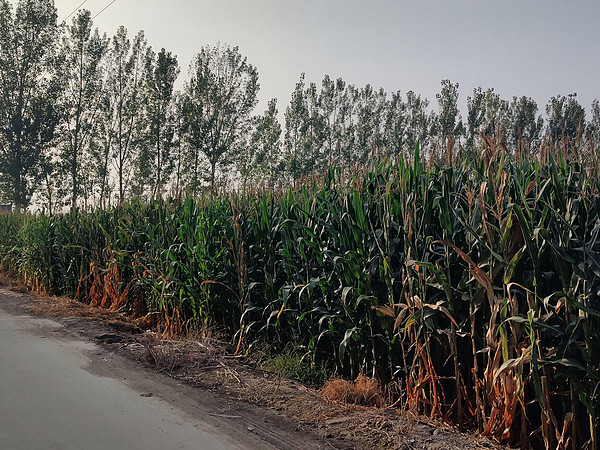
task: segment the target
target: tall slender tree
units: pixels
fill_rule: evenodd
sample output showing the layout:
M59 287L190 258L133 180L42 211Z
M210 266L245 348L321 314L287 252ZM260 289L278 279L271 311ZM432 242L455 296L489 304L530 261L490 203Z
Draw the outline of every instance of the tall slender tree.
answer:
M480 86L473 90L472 96L467 96L467 128L466 145L469 152L474 152L477 144L477 138L481 132L481 127L485 118L485 93Z
M344 123L347 117L348 111L348 98L346 94L346 83L340 78L333 80L326 74L322 81L321 89L318 101L324 123L325 141L325 151L328 165L341 164L340 156L341 142L344 131Z
M543 127L543 121L542 117L538 115L538 105L532 98L524 96L519 97L514 97L510 105L510 110L509 114L510 118L509 143L517 154L526 154L530 152L532 148L539 146L540 142L540 137Z
M173 169L174 159L171 151L174 145L175 129L175 123L173 99L174 84L179 74L179 67L176 56L163 48L157 55L149 48L147 52L146 61L143 107L145 124L145 145L141 146L137 158L137 184L142 188L147 187L150 191L150 197L157 198L162 195L164 186L168 181Z
M111 163L113 147L113 143L115 139L116 121L113 104L114 98L108 90L104 89L100 100L99 115L88 150L87 167L90 178L89 192L98 198L98 203L103 207L108 206L113 186L113 177L111 177Z
M48 166L45 153L55 139L55 132L60 117L56 100L60 90L56 74L57 63L56 54L58 38L57 16L53 0L19 0L14 11L9 0L0 0L0 195L19 208L27 207Z
M65 132L62 159L68 178L71 191L70 203L72 208L76 208L82 184L81 179L83 153L89 150L97 123L101 115L103 84L103 71L102 60L108 48L108 41L105 35L101 36L97 29L92 32L92 25L91 12L84 10L76 14L63 40L62 50L64 63L61 73L65 78L65 88L62 95L64 116Z
M564 148L571 148L575 145L579 146L582 137L585 131L585 109L577 102L577 93L573 93L566 96L558 95L551 98L546 107L546 112L548 117L547 132L551 140L555 145L559 145Z
M484 135L490 137L495 143L501 143L505 145L510 124L509 123L509 105L508 101L502 99L499 94L495 92L493 88L489 88L485 93L484 100L484 119L481 131Z
M184 99L183 95L180 91L176 91L173 96L173 108L174 128L175 132L173 158L174 159L173 168L173 179L171 185L171 195L175 198L181 198L186 188L192 187L194 181L189 177L190 173L189 168L193 167L190 161L194 159L195 155L193 151L187 151L185 137L185 116Z
M439 142L444 150L447 152L447 160L451 161L453 149L456 142L463 132L463 126L458 107L459 89L459 83L454 84L449 80L443 80L441 83L442 87L441 91L436 96L439 107L438 117L437 118L439 126Z
M248 180L254 180L258 182L267 182L271 187L279 173L281 160L280 150L281 144L280 139L282 131L281 125L277 117L278 112L276 99L271 99L268 104L267 108L263 115L258 116L253 119L253 128L247 147L240 153L239 168L244 186Z
M303 72L292 93L291 100L285 112L285 128L284 147L286 166L286 172L294 179L303 174L311 164L309 156L311 148L306 148L304 141L305 132L309 118L309 114L304 100L305 86L305 75ZM308 163L303 163L308 160Z
M405 139L407 135L406 104L403 99L401 92L397 91L392 94L386 108L384 129L385 137L385 143L389 153L394 156L402 153L406 148L405 143Z
M257 95L259 90L258 71L239 52L238 47L233 47L217 45L216 47L204 46L196 57L190 68L191 77L184 89L184 101L185 135L187 143L195 154L193 169L196 187L199 182L201 156L207 159L209 166L209 181L213 193L215 188L216 172L220 166L226 166L235 158L235 153L243 143L250 126L251 114L257 103Z
M140 142L141 113L140 113L146 67L144 61L147 45L144 34L141 30L132 41L127 37L127 28L120 26L112 40L110 48L109 71L107 85L109 100L104 104L111 109L104 114L106 132L110 134L111 156L115 171L118 188L118 200L121 204L125 199L127 187L131 180L137 147Z
M294 179L322 170L327 163L323 161L327 158L323 147L326 141L326 123L319 107L319 97L316 85L312 82L307 87L305 83L305 75L301 74L300 78L293 91L291 101L285 112L285 126L284 149L286 164L286 171L289 176Z
M430 124L431 120L427 112L429 101L412 91L408 91L406 95L406 119L407 121L405 143L407 148L412 152L418 143L424 146L428 145Z
M382 156L384 150L384 133L383 128L385 124L386 94L383 89L376 90L369 84L361 89L358 98L356 133L356 146L354 156L357 162L364 164L371 159Z
M600 102L596 99L592 102L591 109L591 117L588 125L587 138L588 145L591 151L596 152L600 152Z

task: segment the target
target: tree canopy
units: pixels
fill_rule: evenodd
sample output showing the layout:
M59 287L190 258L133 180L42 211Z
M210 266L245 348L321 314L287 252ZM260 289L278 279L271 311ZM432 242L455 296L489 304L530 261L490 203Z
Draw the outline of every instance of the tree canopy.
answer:
M197 195L224 187L236 189L254 185L273 186L324 173L332 167L347 170L383 159L411 158L418 143L421 156L433 163L451 163L455 154L477 155L488 145L504 149L509 157L531 157L554 147L564 153L597 153L600 148L600 110L597 99L591 106L588 118L575 93L553 96L546 105L539 105L529 96L504 99L492 88L476 87L466 99L466 115L462 118L459 84L443 79L435 104L412 90L387 92L372 85L357 86L339 77L324 76L320 82L308 80L302 73L285 104L271 98L261 115L256 112L260 85L258 70L237 47L223 44L202 46L190 66L187 79L179 83L180 69L176 54L163 48L158 53L148 45L143 30L132 35L122 25L111 38L94 27L90 11L79 10L68 24L59 25L53 0L0 0L0 201L13 203L17 208L27 208L32 202L50 212L70 208L121 203L133 197L160 198L168 196Z

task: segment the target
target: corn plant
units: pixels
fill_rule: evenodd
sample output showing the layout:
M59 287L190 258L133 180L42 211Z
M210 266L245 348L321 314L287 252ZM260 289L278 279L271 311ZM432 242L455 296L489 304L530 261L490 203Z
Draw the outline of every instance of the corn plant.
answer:
M454 157L441 167L417 146L413 155L351 171L331 170L320 179L306 180L287 190L226 193L181 201L136 201L111 209L52 216L18 214L0 217L0 246L3 269L16 271L36 290L72 296L90 304L137 315L156 314L162 331L173 333L202 332L230 340L238 353L251 353L255 343L268 344L273 352L293 351L304 362L348 378L363 374L377 378L396 405L474 429L507 445L546 448L597 448L600 407L600 346L596 339L600 322L600 184L594 164L583 167L578 158L544 148L536 161L517 158L489 139L484 149L467 160Z

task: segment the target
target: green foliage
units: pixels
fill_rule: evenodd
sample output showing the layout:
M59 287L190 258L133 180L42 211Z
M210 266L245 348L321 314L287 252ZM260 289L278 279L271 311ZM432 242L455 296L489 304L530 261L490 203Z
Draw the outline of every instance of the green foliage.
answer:
M136 157L136 175L135 183L139 194L145 194L151 198L160 198L174 168L174 156L173 151L175 136L176 111L174 107L174 85L179 73L179 65L175 56L163 49L156 55L152 50L148 48L145 59L145 76L144 91L145 95L142 101L144 118L144 129L140 134L142 143Z
M263 343L259 346L260 350L254 349L253 354L259 365L266 370L300 381L307 384L319 387L323 386L331 375L322 362L318 365L313 361L310 353L303 353L298 349L293 348L293 344L290 344L283 352L277 353L273 353L272 349Z
M210 165L210 188L214 190L217 165L228 165L235 157L247 134L252 111L256 105L259 88L257 69L240 54L238 47L218 46L212 47L206 46L197 54L190 68L191 78L184 88L183 96L184 136L194 156L189 168L194 174L193 182L197 185L200 173L199 168L200 158L204 157Z
M478 155L451 167L422 168L418 145L412 162L401 158L396 164L383 163L348 179L332 170L323 181L285 192L130 204L114 209L60 216L4 216L0 218L0 244L9 264L40 290L75 296L91 303L142 314L151 311L160 313L163 325L174 331L211 330L235 343L240 352L258 342L268 342L272 352L283 356L271 360L275 368L312 382L324 365L340 375L353 376L364 373L376 376L388 389L398 387L408 408L474 425L508 443L517 443L544 422L545 403L550 402L558 422L545 434L564 432L581 444L593 435L599 416L599 345L596 338L600 324L600 272L598 226L600 222L600 183L595 174L575 163L508 162L501 152L485 163ZM590 426L580 419L591 417Z
M108 99L107 105L110 109L106 113L105 119L110 123L108 132L113 142L111 148L111 158L116 170L116 176L118 185L119 203L123 203L126 197L126 188L131 180L130 174L139 144L139 129L142 123L139 111L144 98L143 93L146 64L145 60L147 49L147 43L143 31L138 32L132 41L128 38L126 27L120 26L111 42L109 70L106 82Z
M57 16L53 0L19 0L14 9L8 0L0 0L0 103L0 197L6 199L19 208L27 207L44 174L48 170L46 152L54 139L59 116L56 100L60 90L56 75L59 68L55 58L58 35Z
M463 133L463 126L458 107L458 102L459 94L458 90L459 86L446 79L441 81L442 89L436 96L439 107L438 121L439 131L439 137L441 140L443 148L448 146L452 147L452 141Z
M546 107L546 111L548 116L548 133L555 142L567 142L574 144L581 137L585 130L585 109L578 103L576 98L577 94L575 93L566 96L557 95L551 98Z
M253 130L245 149L242 149L237 160L238 169L240 173L244 185L249 181L266 181L272 185L278 175L281 164L280 139L282 130L279 122L277 118L278 112L276 99L271 99L266 110L262 116L257 116L252 119Z
M98 30L92 31L91 12L84 10L76 14L63 40L60 55L62 61L61 78L63 89L60 103L62 112L64 127L63 145L57 170L52 178L58 186L66 179L71 192L69 204L73 208L77 206L78 197L89 197L89 184L90 178L86 173L84 161L88 160L89 146L95 137L102 98L104 68L102 62L107 51L108 43L106 36L100 36ZM52 201L48 198L48 205L52 208Z

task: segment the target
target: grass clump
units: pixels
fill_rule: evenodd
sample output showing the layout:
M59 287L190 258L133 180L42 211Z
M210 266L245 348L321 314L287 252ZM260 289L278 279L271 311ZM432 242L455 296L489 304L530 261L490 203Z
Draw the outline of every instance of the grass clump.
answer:
M253 352L253 357L257 360L260 367L266 370L301 382L305 384L317 387L322 387L330 376L330 374L323 364L316 363L307 352L303 354L294 349L287 349L280 353L275 354L265 346L261 351L257 351Z
M335 378L325 383L321 391L322 395L330 401L336 401L344 403L367 406L373 406L380 407L384 406L385 401L380 384L374 379L360 374L353 382L337 378Z

